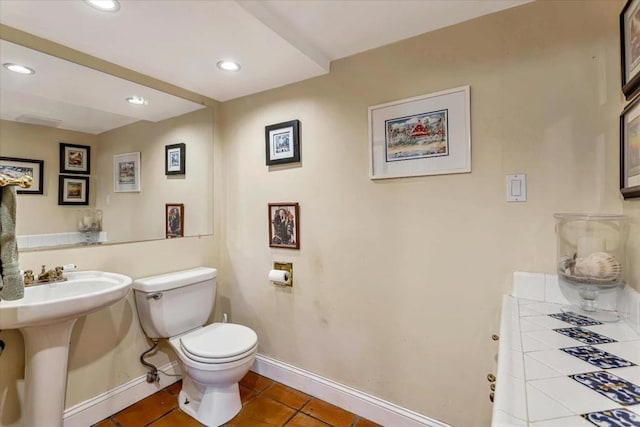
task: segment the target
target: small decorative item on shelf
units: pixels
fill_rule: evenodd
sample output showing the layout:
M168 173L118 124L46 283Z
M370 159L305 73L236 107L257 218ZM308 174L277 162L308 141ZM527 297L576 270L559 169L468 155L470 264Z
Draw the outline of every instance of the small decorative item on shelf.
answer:
M99 243L99 237L102 230L102 216L103 218L102 210L93 208L89 209L84 209L80 211L79 226L79 230L83 238L83 244L95 244Z
M603 322L612 322L620 320L615 308L610 306L605 309L599 306L600 295L607 292L613 292L624 285L625 246L628 233L625 216L617 215L569 214L555 214L557 242L557 271L561 289L566 298L575 305L562 310L578 313ZM609 305L616 303L610 301Z

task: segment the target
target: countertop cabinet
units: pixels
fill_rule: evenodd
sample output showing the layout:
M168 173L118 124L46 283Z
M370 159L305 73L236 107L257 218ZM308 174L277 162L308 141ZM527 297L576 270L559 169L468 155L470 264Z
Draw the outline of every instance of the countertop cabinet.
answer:
M630 322L600 323L581 315L563 312L563 304L504 295L502 307L498 358L492 427L587 427L595 425L610 426L640 426L640 335Z

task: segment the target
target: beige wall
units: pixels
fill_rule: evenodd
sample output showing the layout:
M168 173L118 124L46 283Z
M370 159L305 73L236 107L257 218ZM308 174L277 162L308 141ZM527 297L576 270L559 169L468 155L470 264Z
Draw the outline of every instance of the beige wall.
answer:
M188 236L208 234L212 233L212 207L213 111L211 107L155 123L142 121L100 134L100 147L97 165L100 172L97 207L103 209L104 218L103 227L108 233L109 241L116 242L165 238L165 203L181 203L185 205L185 227L184 234ZM141 192L114 192L113 177L113 155L141 151ZM165 175L165 145L186 143L186 175Z
M640 214L635 200L622 203L618 188L618 116L624 104L620 93L617 19L622 3L605 1L575 2L554 1L533 3L334 62L329 75L222 104L215 128L214 201L214 237L207 237L21 254L21 266L75 262L83 269L113 270L136 277L204 264L220 268L217 312L228 311L233 321L251 326L259 334L260 352L457 426L488 426L491 408L485 374L494 370L497 347L489 335L497 331L501 295L508 292L512 270L554 273L555 240L552 213L568 211ZM368 177L367 106L468 84L471 88L472 174L369 181ZM80 320L72 338L67 406L79 403L143 373L137 358L148 345L138 325L131 295L125 301ZM15 385L24 365L20 334L4 330L0 337L8 343L0 364L0 426L17 426L20 417ZM292 119L301 119L302 165L268 168L264 163L264 126ZM298 201L301 207L300 251L268 248L267 202ZM504 174L527 173L529 201L511 205L504 201ZM266 278L273 260L294 262L294 288L274 288ZM173 357L165 350L150 360L160 365ZM637 258L640 236L636 228L630 238ZM636 268L630 273L635 289L640 288L640 272Z
M246 323L258 332L261 353L346 384L456 426L488 426L491 407L485 375L495 369L496 346L489 338L497 330L501 295L508 292L513 270L554 273L555 242L553 212L623 212L618 186L618 116L623 106L620 90L617 20L622 3L606 1L574 2L535 2L334 62L329 75L222 104L222 139L225 159L224 216L225 244L221 292L230 302L235 322ZM367 106L469 84L471 89L472 173L375 181L368 180ZM301 166L267 168L264 157L264 126L292 119L301 120ZM300 205L300 251L268 248L267 202L298 201ZM527 173L528 202L505 203L505 173ZM275 288L266 278L274 260L293 262L295 283L292 289Z
M91 146L92 151L89 201L91 206L95 206L96 194L96 155L98 144L98 136L85 133L15 122L0 119L0 156L44 160L44 174L43 195L21 195L18 199L17 209L21 212L21 220L17 224L17 235L71 232L77 231L78 206L58 206L59 147L59 142Z

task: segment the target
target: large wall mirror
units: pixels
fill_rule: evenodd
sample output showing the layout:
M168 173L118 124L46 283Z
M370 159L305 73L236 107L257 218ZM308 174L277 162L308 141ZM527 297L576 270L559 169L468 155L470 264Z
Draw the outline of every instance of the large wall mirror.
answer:
M213 112L211 107L144 86L0 39L0 63L24 64L36 71L31 75L14 73L2 66L0 74L0 168L18 173L24 169L36 174L41 170L38 161L43 161L41 195L35 192L19 194L16 230L20 249L63 247L72 244L83 244L81 229L89 208L102 210L102 232L99 239L104 244L212 234L213 227L212 209L213 175ZM140 169L131 171L140 186L122 185L128 181L117 174L128 172L123 166L129 164ZM168 212L182 214L179 230L168 234ZM178 166L184 165L184 170L167 168L166 155L170 145L185 149L169 150L169 154L177 155ZM87 167L67 164L78 152ZM126 102L127 97L143 97L147 105L137 105ZM26 163L8 159L26 159Z

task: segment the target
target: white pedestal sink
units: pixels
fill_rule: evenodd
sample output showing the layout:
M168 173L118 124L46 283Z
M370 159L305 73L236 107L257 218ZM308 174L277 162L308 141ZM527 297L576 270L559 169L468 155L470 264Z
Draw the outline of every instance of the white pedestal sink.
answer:
M23 423L24 427L39 426L62 426L66 385L68 353L72 328L78 318L117 302L126 296L131 287L132 279L124 275L97 271L66 273L67 281L26 287L24 298L13 301L0 301L0 330L9 329L19 329L25 340L25 401L23 405Z

